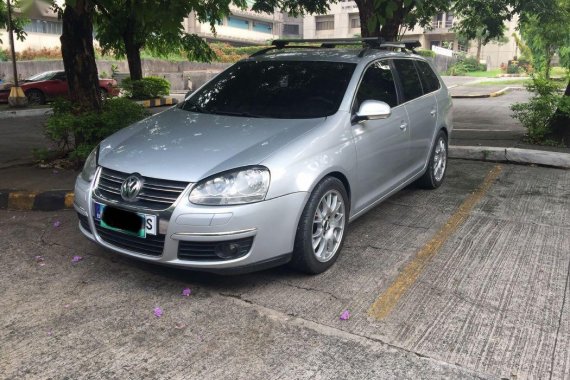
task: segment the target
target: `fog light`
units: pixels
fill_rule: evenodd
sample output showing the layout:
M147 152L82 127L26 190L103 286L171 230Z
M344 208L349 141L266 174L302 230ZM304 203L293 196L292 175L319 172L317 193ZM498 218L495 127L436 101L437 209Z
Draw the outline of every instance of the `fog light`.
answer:
M240 245L236 243L223 243L216 246L214 251L217 256L223 259L230 259L235 257L239 255L240 251Z

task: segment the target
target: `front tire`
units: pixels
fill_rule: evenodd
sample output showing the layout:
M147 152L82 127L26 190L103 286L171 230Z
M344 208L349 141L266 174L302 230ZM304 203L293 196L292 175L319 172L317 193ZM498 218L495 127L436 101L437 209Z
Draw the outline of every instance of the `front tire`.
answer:
M417 182L420 187L427 189L436 189L442 184L446 174L447 164L448 141L446 133L441 129L436 137L436 141L432 150L426 171L423 175Z
M320 182L311 194L303 212L297 229L293 255L291 265L298 270L311 274L318 274L324 272L334 264L338 257L344 242L349 213L349 206L347 193L342 182L335 177L327 177Z

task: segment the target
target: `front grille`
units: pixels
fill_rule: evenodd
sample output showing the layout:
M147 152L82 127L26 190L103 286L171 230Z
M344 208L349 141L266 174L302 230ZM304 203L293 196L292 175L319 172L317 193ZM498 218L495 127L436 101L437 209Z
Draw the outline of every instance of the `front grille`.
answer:
M178 252L178 259L190 261L222 261L239 258L247 254L251 249L253 242L253 237L220 242L203 242L179 241ZM220 258L215 252L215 247L221 244L239 244L239 253L233 257L229 258Z
M171 206L185 189L189 184L186 182L165 180L147 177L142 177L143 181L143 186L139 194L136 201L127 203L130 205L156 210L164 210ZM102 168L97 187L95 191L96 195L108 200L121 203L125 203L120 194L120 189L123 182L130 174L112 170L106 168Z
M165 235L149 235L145 238L140 238L104 228L96 224L96 230L101 239L114 246L138 253L151 256L161 256L164 248L165 239Z
M79 221L80 224L82 228L91 233L91 229L89 225L88 217L82 214L78 213L77 213Z

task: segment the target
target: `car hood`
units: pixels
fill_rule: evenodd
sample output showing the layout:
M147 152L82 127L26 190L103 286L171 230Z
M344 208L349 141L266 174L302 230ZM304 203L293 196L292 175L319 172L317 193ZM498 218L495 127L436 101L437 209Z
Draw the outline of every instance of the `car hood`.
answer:
M310 130L322 124L325 118L315 119L272 119L239 117L194 113L182 110L175 107L139 122L118 132L104 140L100 146L99 165L111 169L127 173L138 173L144 176L180 181L195 182L216 173L239 167L258 164L271 154Z

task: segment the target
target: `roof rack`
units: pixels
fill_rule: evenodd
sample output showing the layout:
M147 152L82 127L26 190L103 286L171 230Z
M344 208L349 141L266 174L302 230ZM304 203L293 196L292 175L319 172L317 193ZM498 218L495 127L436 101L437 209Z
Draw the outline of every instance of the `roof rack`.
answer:
M420 42L416 40L390 41L386 41L379 37L368 37L364 38L345 38L323 39L281 39L273 40L270 47L261 50L251 55L251 57L262 55L272 50L276 49L280 50L285 48L304 49L333 48L339 45L365 45L365 47L359 54L359 56L363 56L369 49L401 49L401 51L410 51L415 53L415 48L421 46ZM289 45L292 43L301 43L320 44L320 46L310 45Z

